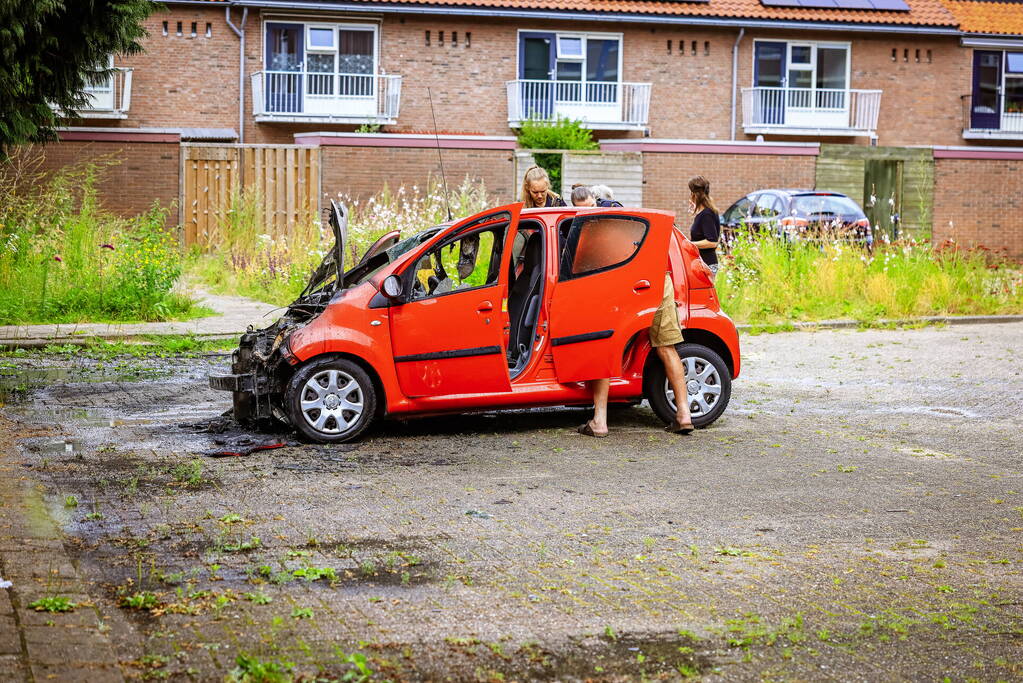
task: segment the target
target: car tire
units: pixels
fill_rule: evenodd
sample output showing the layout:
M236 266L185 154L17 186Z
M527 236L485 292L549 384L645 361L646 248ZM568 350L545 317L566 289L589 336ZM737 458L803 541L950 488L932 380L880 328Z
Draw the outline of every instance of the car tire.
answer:
M335 357L324 357L311 361L299 368L288 384L285 395L285 403L292 425L304 439L321 443L339 443L353 440L363 433L373 421L376 410L376 390L368 374L357 364L347 359Z
M727 366L719 354L707 347L698 344L682 343L675 347L685 368L692 421L695 427L706 427L719 418L729 404L731 389L731 376ZM646 397L656 415L667 424L675 418L674 394L671 390L663 364L656 356L647 366L644 378L644 386Z

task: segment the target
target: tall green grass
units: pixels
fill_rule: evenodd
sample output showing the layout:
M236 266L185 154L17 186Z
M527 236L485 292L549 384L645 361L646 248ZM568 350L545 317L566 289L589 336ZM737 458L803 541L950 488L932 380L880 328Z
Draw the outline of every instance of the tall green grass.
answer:
M0 324L106 321L156 321L193 316L206 310L195 308L189 297L171 292L181 273L182 256L176 239L164 229L167 211L156 204L147 212L132 219L120 219L102 210L97 201L96 184L101 167L90 164L69 167L48 179L12 161L0 169Z
M310 220L298 222L285 231L273 233L266 229L262 201L257 194L243 192L235 195L225 220L216 232L215 241L206 252L195 252L190 256L188 274L217 292L240 295L279 305L286 305L295 299L307 284L309 277L333 243L333 237L324 217L323 221ZM355 266L372 243L387 232L399 230L403 239L447 220L449 203L452 217L456 219L474 214L492 205L483 186L466 179L461 185L450 190L446 198L440 182L432 179L425 187L401 187L393 191L388 188L367 200L354 199L339 193L335 199L344 205L349 212L345 268Z
M723 309L739 322L770 324L843 318L869 322L877 319L940 315L1023 313L1023 274L1016 265L993 258L985 252L947 248L935 249L929 244L910 241L878 244L872 254L857 246L839 242L829 243L793 242L767 237L739 237L724 260L716 283Z

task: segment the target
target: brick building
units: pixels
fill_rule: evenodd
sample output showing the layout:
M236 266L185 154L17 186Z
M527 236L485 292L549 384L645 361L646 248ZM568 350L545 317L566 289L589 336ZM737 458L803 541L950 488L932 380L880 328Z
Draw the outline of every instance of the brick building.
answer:
M175 145L192 142L319 146L322 151L322 189L366 194L384 183L421 182L436 170L435 115L450 174L478 176L497 194L510 198L515 193L514 132L523 118L561 114L586 121L606 150L641 154L645 205L679 210L679 186L697 171L711 178L722 205L760 187L829 185L862 200L874 183L869 175L875 156L897 166L899 213L914 216L913 229L1023 253L1023 225L1015 214L1023 188L1018 168L1023 158L1023 5L969 0L707 0L673 1L607 0L449 0L443 3L300 0L171 2L150 17L143 55L112 58L116 76L93 89L93 107L68 120L60 143L47 148L48 164L122 150L125 170L108 182L128 195L127 212L148 199L185 197L172 170L184 157ZM927 178L907 197L905 177Z

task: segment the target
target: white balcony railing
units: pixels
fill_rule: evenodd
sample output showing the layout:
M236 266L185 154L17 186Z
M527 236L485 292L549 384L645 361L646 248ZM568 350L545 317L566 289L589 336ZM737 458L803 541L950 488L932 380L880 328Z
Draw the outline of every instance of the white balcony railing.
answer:
M395 123L400 109L401 75L389 75L319 73L303 71L263 71L252 74L252 91L254 114L259 120L327 122L340 121L359 123Z
M514 127L531 118L547 119L559 116L580 120L590 128L607 129L645 128L649 119L650 83L596 82L527 80L507 81L508 116L509 124Z
M876 131L882 90L872 90L766 87L743 88L743 128L746 133L771 133L837 135L874 135Z
M1017 140L1023 139L1023 111L1014 106L1007 106L1003 98L996 99L997 109L989 103L979 105L975 111L972 106L972 95L963 95L963 118L964 122L963 135L964 139L994 139Z
M75 111L75 115L84 118L126 118L130 107L133 68L115 67L111 73L103 77L93 79L85 89L89 101L86 106Z

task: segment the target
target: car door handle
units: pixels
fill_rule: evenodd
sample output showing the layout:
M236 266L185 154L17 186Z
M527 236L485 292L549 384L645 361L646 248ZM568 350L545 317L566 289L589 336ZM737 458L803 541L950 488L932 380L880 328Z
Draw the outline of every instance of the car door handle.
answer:
M634 292L638 293L645 290L649 289L651 287L651 283L647 280L644 279L639 281L634 284L633 288Z
M477 313L487 313L493 311L493 303L489 301L485 301L480 303L476 310Z

